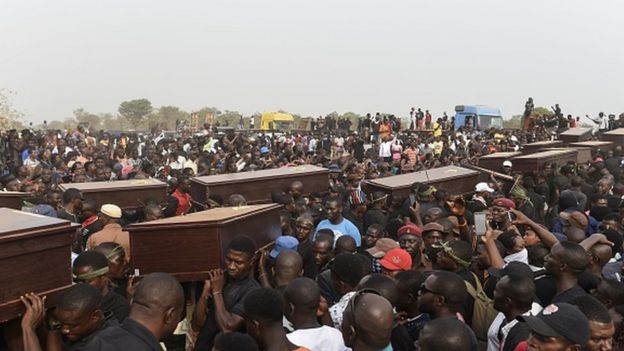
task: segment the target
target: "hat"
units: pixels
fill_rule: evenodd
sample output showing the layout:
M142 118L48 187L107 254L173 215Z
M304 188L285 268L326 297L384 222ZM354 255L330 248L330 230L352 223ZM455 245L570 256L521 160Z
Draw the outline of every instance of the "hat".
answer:
M440 224L436 222L432 222L425 225L422 230L422 233L425 233L431 231L435 231L444 232L444 227Z
M495 190L490 187L486 182L481 182L475 185L475 192L486 192L493 193Z
M507 160L503 162L503 167L512 167L512 162L508 160Z
M122 214L122 212L121 208L116 205L112 204L105 204L101 206L100 212L105 215L111 218L117 219L121 218Z
M579 211L575 211L571 212L561 212L559 215L562 219L567 220L570 224L571 226L579 228L585 230L587 227L588 223L588 219L585 214Z
M411 223L408 224L399 228L397 232L397 236L399 237L405 234L412 234L417 236L421 236L422 234L422 230L417 226Z
M269 153L269 151L268 147L264 146L260 148L260 154L265 154Z
M377 258L383 258L385 254L391 250L399 247L399 244L391 238L381 238L376 241L375 246L374 246L366 250L371 256Z
M575 344L580 344L584 348L590 338L588 318L576 307L567 303L559 303L557 304L552 304L546 307L536 316L519 316L518 319L525 322L531 331L542 336L551 337L562 337Z
M282 252L286 250L296 250L298 246L299 242L295 237L291 236L280 236L275 240L275 244L273 248L269 253L270 257L275 258Z
M515 204L511 199L505 198L498 198L493 201L493 205L495 206L504 207L510 209L515 209Z
M412 258L408 252L400 248L396 248L387 252L379 262L382 267L390 271L406 271L411 269L412 263Z
M512 261L507 264L501 269L491 267L488 269L488 273L496 278L501 278L505 276L510 275L520 277L526 277L533 278L533 272L530 267L526 264L522 262L516 261Z

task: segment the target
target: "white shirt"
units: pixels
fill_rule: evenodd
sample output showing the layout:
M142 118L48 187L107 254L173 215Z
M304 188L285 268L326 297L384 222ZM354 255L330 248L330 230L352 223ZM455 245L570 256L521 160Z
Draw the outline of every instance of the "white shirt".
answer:
M317 328L303 329L296 330L286 335L289 341L298 346L301 346L313 351L319 350L320 351L343 351L347 350L342 337L342 333L337 329L327 326L322 326Z
M311 152L315 152L316 150L317 144L317 140L315 138L311 138L309 141L308 147L308 151Z
M384 157L391 157L392 153L391 152L392 141L381 142L379 156L383 158Z
M504 313L499 313L488 329L488 338L487 351L497 351L501 350L504 345L504 342L510 330L518 323L517 318L509 322L501 328L501 325L505 319ZM530 310L521 315L526 316L534 316L538 314L542 309L540 305L534 302ZM503 344L499 344L498 334L499 328L503 336Z

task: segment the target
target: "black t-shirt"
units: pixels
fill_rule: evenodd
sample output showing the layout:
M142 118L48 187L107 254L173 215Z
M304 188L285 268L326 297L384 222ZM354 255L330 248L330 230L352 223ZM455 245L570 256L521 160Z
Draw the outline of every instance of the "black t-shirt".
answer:
M121 325L108 328L100 332L97 336L92 339L84 349L86 351L116 351L121 350L144 351L162 351L159 342L153 334L144 326L132 319L128 318Z
M260 286L252 277L248 277L237 281L228 281L223 290L223 297L226 309L230 312L239 316L244 316L244 299L249 292L260 287ZM215 313L214 303L211 299L206 321L198 336L194 351L211 351L213 347L215 336L221 331L217 323Z
M109 287L109 291L107 295L104 296L101 305L102 309L105 313L110 312L117 321L121 322L129 315L130 307L126 299L114 291L113 287Z
M98 329L89 335L76 342L67 344L67 349L70 351L75 351L84 350L87 345L95 338L99 335L99 333L106 329L110 327L115 327L119 325L116 319L109 316L110 318L103 319L102 323Z

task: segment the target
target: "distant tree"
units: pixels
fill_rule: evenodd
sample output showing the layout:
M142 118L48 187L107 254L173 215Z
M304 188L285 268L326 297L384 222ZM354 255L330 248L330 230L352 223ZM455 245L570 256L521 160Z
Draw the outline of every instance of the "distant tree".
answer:
M78 123L85 124L90 128L97 130L101 127L101 119L99 115L85 111L82 107L73 111L74 116Z
M183 121L190 121L190 114L186 112L175 106L162 106L152 113L147 116L147 125L149 130L153 132L161 130L171 130L175 129L176 121L182 122Z
M24 115L22 113L14 109L13 106L11 96L15 94L14 92L4 89L0 89L0 129L7 129L18 128L22 125L20 121Z
M216 117L216 121L217 121L223 126L238 127L240 119L243 115L241 113L237 111L233 111L225 110L224 112L217 116Z
M506 129L519 129L521 126L521 121L523 117L522 115L515 115L510 118L511 119L503 120L503 127Z
M118 109L119 114L123 117L128 120L135 130L144 120L147 115L152 112L152 106L150 100L144 99L139 99L127 101L121 103Z

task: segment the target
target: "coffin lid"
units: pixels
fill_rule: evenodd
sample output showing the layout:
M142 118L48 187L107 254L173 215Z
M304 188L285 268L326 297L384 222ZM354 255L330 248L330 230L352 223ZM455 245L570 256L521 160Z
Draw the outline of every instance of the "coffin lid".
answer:
M277 204L264 204L260 205L252 205L236 207L221 207L193 213L183 216L170 217L148 222L139 223L128 226L129 231L161 227L182 225L203 224L209 224L222 223L238 219L248 215L274 209L279 208L283 205Z
M510 158L516 156L521 155L521 152L517 151L519 152L513 151L515 152L497 152L481 156L480 159L486 159L495 158L493 159L500 158Z
M227 183L228 184L263 179L288 176L295 176L303 174L309 174L313 173L324 174L329 173L329 169L311 165L302 165L304 166L288 167L265 170L244 172L227 174L197 177L193 177L191 181L206 185L210 185Z
M416 183L426 183L430 184L470 176L474 176L479 174L479 171L471 170L466 168L454 166L445 166L428 170L382 178L367 181L369 183L384 188L396 189L402 187L409 187Z
M30 192L23 192L5 191L0 191L0 197L12 197L19 198L28 197L32 195Z
M69 221L61 219L40 215L22 211L6 208L0 208L0 218L2 218L0 228L0 241L19 235L24 232L31 232L35 230L51 229L69 227L72 225Z
M577 142L571 143L568 145L575 147L605 147L610 146L614 143L613 142L607 141L585 141L581 142Z
M157 179L151 178L147 179L122 180L107 182L98 182L76 183L62 184L59 186L62 191L64 191L70 188L75 188L83 192L93 192L116 191L127 189L144 188L165 188L167 184Z
M526 144L523 146L528 147L539 146L552 145L556 145L561 144L564 142L560 140L554 140L552 141L542 141Z
M526 155L518 156L513 158L512 161L522 159L522 160L531 159L535 159L553 157L557 157L572 154L578 153L578 151L574 149L563 149L553 148L546 151L542 151Z
M592 128L571 128L566 131L561 133L560 136L581 136L585 134L590 133L592 132Z
M603 133L603 135L624 135L624 128L619 128L617 129Z

